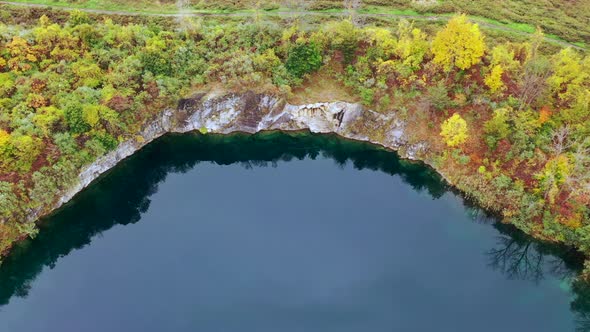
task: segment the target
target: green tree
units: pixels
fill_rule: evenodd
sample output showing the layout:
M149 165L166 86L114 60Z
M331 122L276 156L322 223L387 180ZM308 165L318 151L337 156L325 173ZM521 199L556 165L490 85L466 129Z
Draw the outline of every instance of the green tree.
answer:
M531 38L531 42L526 44L527 52L527 56L523 68L523 72L520 78L519 86L520 94L519 98L521 102L520 110L523 110L543 97L548 89L548 79L552 71L552 66L549 60L538 50L544 41L544 33L538 28L536 32Z
M82 60L72 64L72 70L78 79L77 86L86 86L94 88L100 85L103 77L102 71L98 65L88 60Z
M46 107L42 107L38 109L32 120L35 125L43 132L43 135L48 136L53 132L54 128L64 122L64 112L54 106L48 106Z
M66 122L71 132L78 134L86 132L92 128L87 121L83 111L82 105L76 102L71 102L66 104L64 108L64 113Z
M288 73L297 78L301 78L306 74L316 71L322 66L322 56L321 51L315 43L310 43L302 42L293 46L289 53L289 56L285 64Z
M428 87L426 92L422 100L429 104L428 109L434 108L439 111L447 109L451 105L451 100L448 95L448 89L446 85L442 82L436 85Z
M0 73L0 97L5 96L9 96L11 92L12 92L15 85L10 73Z
M19 209L20 201L14 192L14 185L11 183L3 181L0 181L0 225L6 222L14 216Z
M344 20L337 23L330 24L326 29L326 34L332 49L341 51L344 57L345 64L351 63L354 57L355 52L358 47L358 43L360 34L359 31L350 20Z
M61 154L66 155L73 155L80 149L76 141L69 132L63 133L57 133L53 136L53 140L60 150Z
M487 144L490 148L495 149L497 142L507 137L510 133L510 126L508 122L511 110L507 108L502 108L494 111L494 114L492 118L484 124L484 131L486 135L485 139Z
M141 53L140 57L142 61L144 68L149 71L156 75L170 75L171 71L172 65L170 57L166 53L167 48L166 41L160 36L156 36L147 40L145 48Z

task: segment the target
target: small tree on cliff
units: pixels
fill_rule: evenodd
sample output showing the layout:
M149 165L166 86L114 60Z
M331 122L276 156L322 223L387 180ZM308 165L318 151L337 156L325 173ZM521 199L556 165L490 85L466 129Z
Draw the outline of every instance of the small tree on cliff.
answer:
M466 121L458 114L456 113L448 119L443 122L441 126L441 132L440 134L443 138L446 144L450 147L454 147L458 146L462 144L467 140L468 136L468 130Z

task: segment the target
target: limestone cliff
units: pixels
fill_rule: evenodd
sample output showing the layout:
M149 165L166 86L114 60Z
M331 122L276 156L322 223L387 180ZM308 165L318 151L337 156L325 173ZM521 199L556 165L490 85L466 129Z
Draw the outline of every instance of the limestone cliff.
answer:
M291 105L276 96L250 93L217 96L201 94L189 99L181 99L177 108L164 110L159 117L147 125L139 136L121 143L117 148L84 168L79 175L79 180L75 186L60 194L53 206L48 206L31 214L30 218L32 222L65 204L102 174L155 139L167 133L184 133L194 131L225 134L236 132L254 133L273 130L288 131L308 130L313 133L334 133L344 138L374 143L396 151L404 158L419 159L427 147L424 143L408 144L404 123L394 115L384 115L365 108L359 104L340 102L330 102L301 105Z

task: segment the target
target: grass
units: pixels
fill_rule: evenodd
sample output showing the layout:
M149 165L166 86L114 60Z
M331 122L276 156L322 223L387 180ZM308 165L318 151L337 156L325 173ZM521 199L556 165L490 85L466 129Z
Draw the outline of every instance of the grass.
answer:
M359 13L370 14L386 14L404 16L424 16L429 14L427 13L420 13L413 9L391 8L387 8L375 6L365 6L359 10Z
M484 17L476 16L470 16L471 20L477 23L482 23L494 26L503 27L510 30L531 34L535 33L537 29L535 26L525 23L511 22L507 23L503 23L499 21L492 19ZM587 48L587 44L584 42L571 42L555 34L545 33L545 37L554 40L563 42L567 42L582 48Z
M459 11L467 13L472 20L483 25L529 34L535 32L537 23L545 29L547 38L562 42L569 42L578 47L586 48L590 40L590 0L580 0L575 6L566 0L556 0L548 4L548 0L529 3L533 0L506 0L500 5L494 0L471 1L459 0L441 0L428 7L418 6L410 0L365 0L363 7L358 10L358 14L371 15L386 15L428 19L432 18L445 19ZM147 0L11 0L15 2L69 8L86 9L96 11L110 11L124 13L151 14L211 14L215 15L230 14L250 14L260 10L260 15L275 15L291 11L297 12L305 10L328 14L344 14L348 11L342 7L342 1L330 0L322 0L308 1L306 6L298 6L295 0L291 0L290 8L288 1L262 0L190 0L186 8L179 9L174 0L151 1ZM561 8L553 3L562 3ZM524 12L528 15L519 15ZM488 4L491 9L486 9Z
M577 42L590 42L590 0L578 0L574 1L564 0L480 0L476 1L470 0L441 0L423 5L417 5L418 1L410 0L367 0L363 2L382 7L410 8L422 13L427 12L441 14L447 13L462 12L474 17L483 17L519 29L530 29L540 25L547 33L556 35L564 39ZM512 23L521 23L526 25L518 27Z
M139 1L131 7L128 3L115 2L108 0L90 0L83 3L73 3L66 0L12 0L11 2L27 4L45 5L50 6L66 8L112 11L121 11L137 13L162 13L169 14L178 13L178 8L174 5L163 5L156 7L142 1Z
M304 81L302 85L293 89L292 94L287 100L289 103L298 105L337 100L348 102L358 102L359 98L355 96L355 94L338 81L333 79L334 76L333 71L338 70L333 67L336 64L332 63L331 64L323 67L319 71L312 74Z
M161 4L156 4L150 1L140 0L133 3L129 3L124 1L102 0L89 0L81 2L71 2L67 0L11 0L10 2L26 4L31 4L74 9L82 9L96 11L107 11L127 13L150 14L176 14L180 13L197 14L217 14L240 13L253 13L257 9L247 8L242 9L222 8L184 8L180 9L174 4L169 3ZM266 12L278 11L281 7L266 10L262 8L260 9Z
M536 33L536 27L532 25L525 23L512 22L506 23L501 22L497 20L484 17L480 16L469 16L474 21L475 21L492 25L496 25L501 26L508 28L512 30L524 32L529 33Z

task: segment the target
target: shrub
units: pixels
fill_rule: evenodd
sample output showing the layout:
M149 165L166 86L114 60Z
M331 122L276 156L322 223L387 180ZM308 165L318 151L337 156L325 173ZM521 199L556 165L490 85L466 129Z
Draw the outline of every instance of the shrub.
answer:
M309 43L300 43L292 47L289 53L289 56L285 64L288 73L296 78L300 78L307 74L318 70L322 64L322 56L321 51L315 43L311 42Z
M448 95L448 91L446 86L442 83L437 85L429 87L427 90L426 98L431 104L435 109L440 110L446 109L450 105L451 101Z
M485 140L488 145L491 149L495 149L498 141L499 141L507 137L510 133L510 127L508 122L510 109L504 108L495 110L492 118L484 124L484 131L486 134Z

